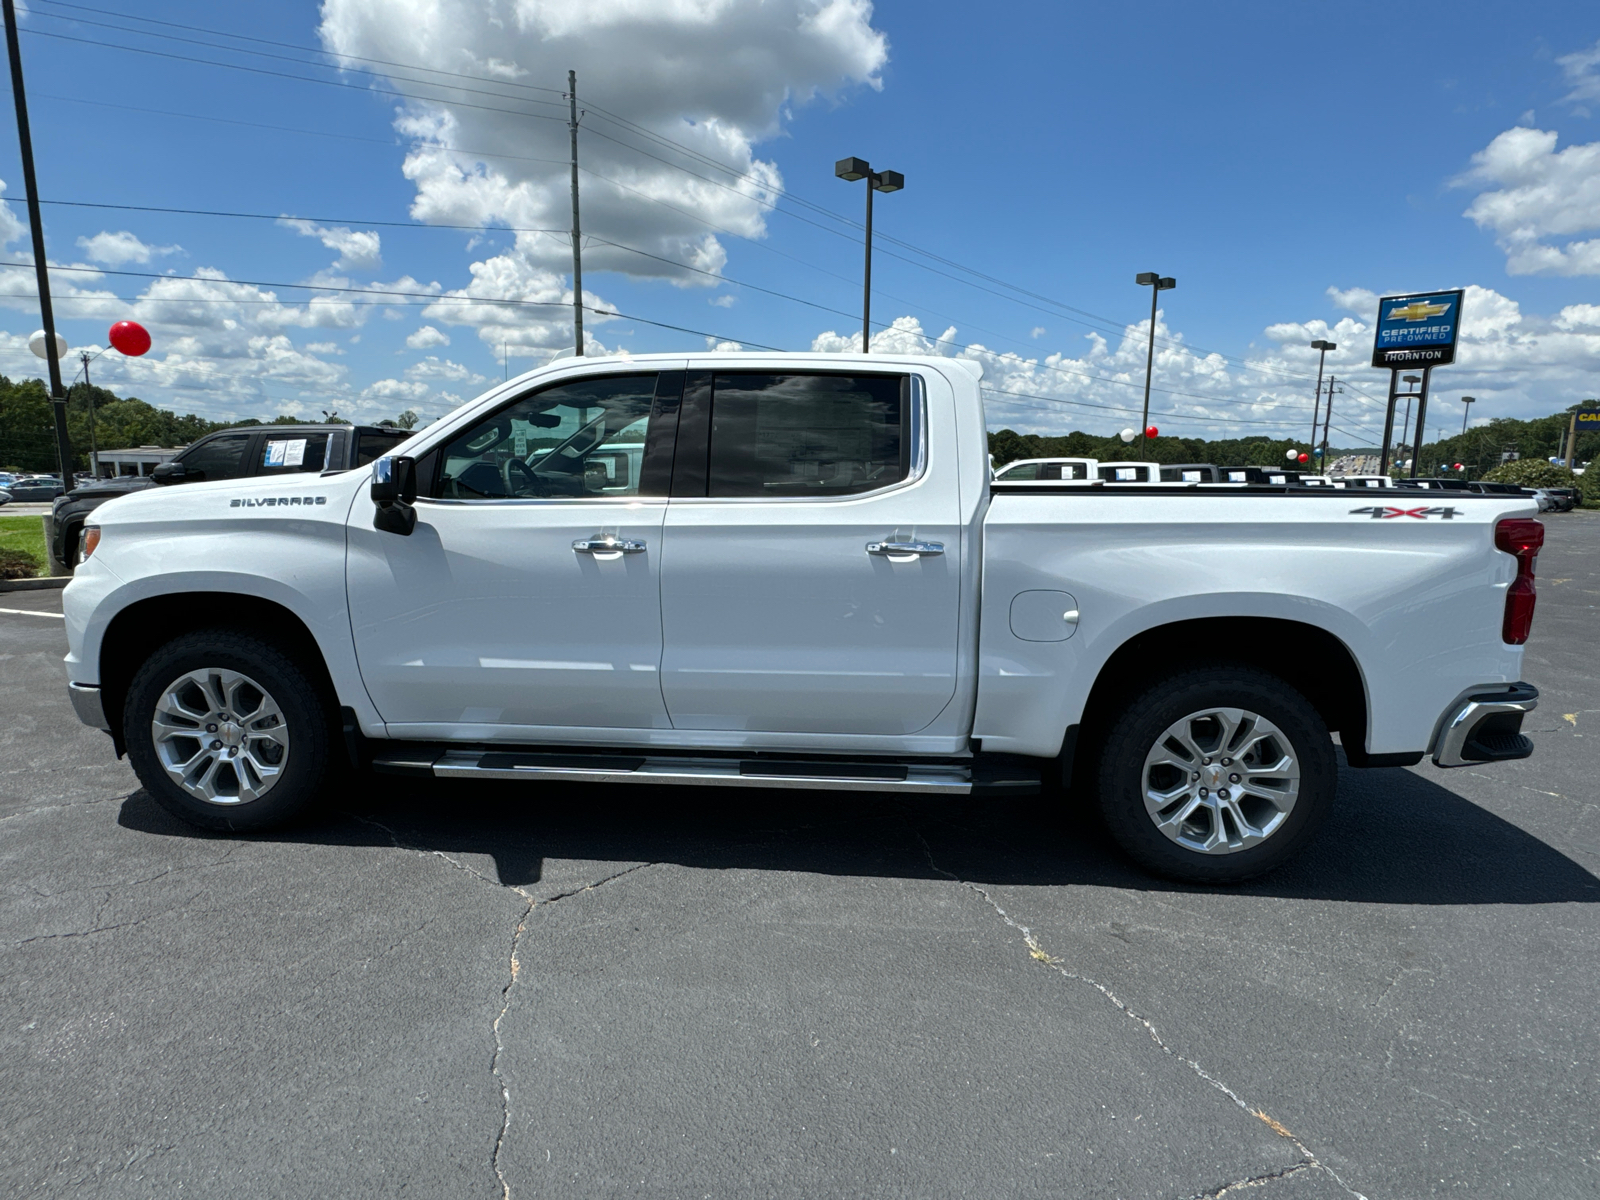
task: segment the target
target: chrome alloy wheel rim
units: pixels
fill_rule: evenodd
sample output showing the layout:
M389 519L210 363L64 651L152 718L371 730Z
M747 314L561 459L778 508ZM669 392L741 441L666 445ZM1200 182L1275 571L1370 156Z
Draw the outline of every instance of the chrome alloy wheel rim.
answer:
M280 705L257 682L238 672L220 668L205 668L184 673L163 690L150 726L155 750L169 777L190 795L209 804L236 805L260 799L278 783L289 759L289 733Z
M1207 708L1180 718L1158 737L1145 759L1141 773L1142 794L1149 817L1165 836L1190 851L1212 855L1230 854L1259 845L1281 828L1296 804L1302 769L1288 737L1267 718L1240 708Z

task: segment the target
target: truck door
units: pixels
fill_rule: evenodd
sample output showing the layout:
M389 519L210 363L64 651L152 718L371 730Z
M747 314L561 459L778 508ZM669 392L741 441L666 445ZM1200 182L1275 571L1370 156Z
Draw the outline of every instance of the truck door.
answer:
M691 371L684 398L662 560L663 693L675 729L890 735L912 734L932 723L954 694L957 658L961 529L953 463L932 470L924 461L925 415L920 380L902 373Z
M374 530L371 506L364 497L355 504L350 523L348 583L356 651L363 680L383 720L404 737L459 736L469 726L481 737L513 737L525 727L668 728L659 684L661 637L658 571L682 372L649 371L583 377L526 394L469 427L419 462L418 520L410 537Z

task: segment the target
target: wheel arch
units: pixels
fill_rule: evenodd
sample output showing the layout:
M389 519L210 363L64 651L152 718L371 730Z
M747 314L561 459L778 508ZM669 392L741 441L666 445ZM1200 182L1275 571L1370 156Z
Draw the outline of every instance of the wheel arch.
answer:
M224 592L189 592L151 596L128 604L113 616L100 640L99 666L102 703L119 756L124 753L123 713L127 692L136 672L155 650L179 635L203 629L230 629L260 637L279 646L310 674L330 713L337 717L341 703L322 649L306 623L287 606L258 596Z
M1172 622L1143 630L1126 639L1103 663L1086 698L1081 725L1067 732L1068 747L1096 737L1126 702L1153 680L1198 663L1224 660L1273 674L1299 691L1315 708L1331 732L1338 731L1350 766L1373 766L1366 751L1369 704L1365 677L1353 652L1338 636L1316 625L1285 618L1257 617L1202 617Z

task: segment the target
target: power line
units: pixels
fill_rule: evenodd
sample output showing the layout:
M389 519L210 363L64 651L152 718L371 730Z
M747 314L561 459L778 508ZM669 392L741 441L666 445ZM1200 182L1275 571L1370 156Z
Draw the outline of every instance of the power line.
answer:
M75 9L142 23L211 34L218 36L343 59L422 71L482 82L487 81L483 77L440 69L330 51L319 47L310 47L226 31L166 21L59 0L33 0L56 7ZM508 81L496 81L508 86L563 95L561 89ZM121 30L119 26L107 26Z
M197 57L144 47L129 46L43 30L28 28L24 32L36 37L43 37L181 61L333 87L432 103L446 103L483 111L498 112L523 118L565 122L563 117L421 95L373 86L348 83L247 65ZM529 98L507 97L510 101L526 103L552 103ZM431 87L450 88L456 85L432 83L427 81L409 81Z
M184 55L142 47L127 46L41 30L29 30L39 35L103 47L244 71L306 82L342 87L434 103L453 104L475 109L550 120L561 120L557 117L455 100L437 96L415 95L411 93L380 88L347 84L340 81L319 79L314 77L270 70L246 65ZM978 288L999 298L1006 299L1047 314L1115 334L1126 334L1126 324L1082 310L1012 284L916 246L911 243L885 235L885 240L975 277L991 282L1025 297L1033 297L1055 308L1044 308L988 288ZM857 222L744 171L726 165L711 157L590 103L588 110L664 147L668 147L735 178L753 183L759 191L776 195L853 229L859 227ZM779 208L775 203L765 204L761 197L690 170L680 163L673 163L640 147L590 127L589 132L608 141L715 186L722 187L764 207L766 211L779 212L852 241L858 240L843 232L818 223L797 213ZM1294 373L1250 362L1238 356L1224 354L1201 347L1188 347L1176 339L1155 338L1165 345L1179 347L1203 354L1217 354L1226 360L1236 362L1248 369L1298 378ZM399 82L406 82L428 87L461 91L490 96L508 101L555 105L554 101L543 101L528 97L508 97L502 92L486 92L481 89L465 88L459 85L436 83L432 81L400 78ZM162 37L225 51L260 54L265 52L252 51L163 34L150 33L146 36ZM883 253L912 265L969 286L976 285L885 249ZM455 72L442 72L453 77L474 79L475 81L500 84L504 82ZM430 71L435 69L394 63L403 68ZM83 24L98 25L108 28L118 28L97 22L84 21ZM286 60L313 66L321 65L298 59ZM1065 314L1076 313L1091 320L1079 320ZM245 36L224 33L219 36ZM286 56L268 55L282 60ZM379 74L375 72L363 72L367 74Z
M434 293L375 288L238 279L223 279L84 267L52 266L51 271L203 283L221 286L267 287L376 296L411 297L433 301L450 301L519 307L569 308L569 302L561 301L542 302L519 299L476 296L459 293L449 296ZM624 313L617 309L583 305L585 311L718 340L733 340L762 349L781 352L781 348L732 338L687 327ZM0 267L32 267L31 263L0 261Z

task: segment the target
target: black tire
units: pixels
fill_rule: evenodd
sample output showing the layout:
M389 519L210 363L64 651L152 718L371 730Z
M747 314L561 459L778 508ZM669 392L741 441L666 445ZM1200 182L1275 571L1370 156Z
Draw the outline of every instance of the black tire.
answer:
M130 686L124 708L124 735L131 763L141 783L156 802L175 817L200 828L246 832L281 825L301 814L317 797L330 776L331 724L329 709L314 681L275 644L235 630L214 629L179 636L155 651L138 670ZM189 671L234 671L252 681L278 706L287 738L280 775L256 798L223 803L209 801L194 795L170 776L157 748L152 722L168 688Z
M1191 668L1153 686L1131 700L1114 721L1098 753L1094 773L1101 812L1110 835L1133 860L1155 875L1187 883L1228 884L1240 882L1270 871L1299 853L1313 838L1330 810L1337 788L1337 759L1328 729L1316 709L1295 688L1267 672L1234 664ZM1286 737L1299 766L1298 792L1280 823L1260 843L1229 851L1203 852L1180 843L1161 831L1145 802L1145 764L1163 734L1177 722L1209 708L1240 708L1264 718ZM1232 817L1202 814L1202 836L1219 820L1224 840L1232 840L1237 831ZM1254 796L1249 798L1264 814L1272 811ZM1192 764L1201 771L1216 769Z

